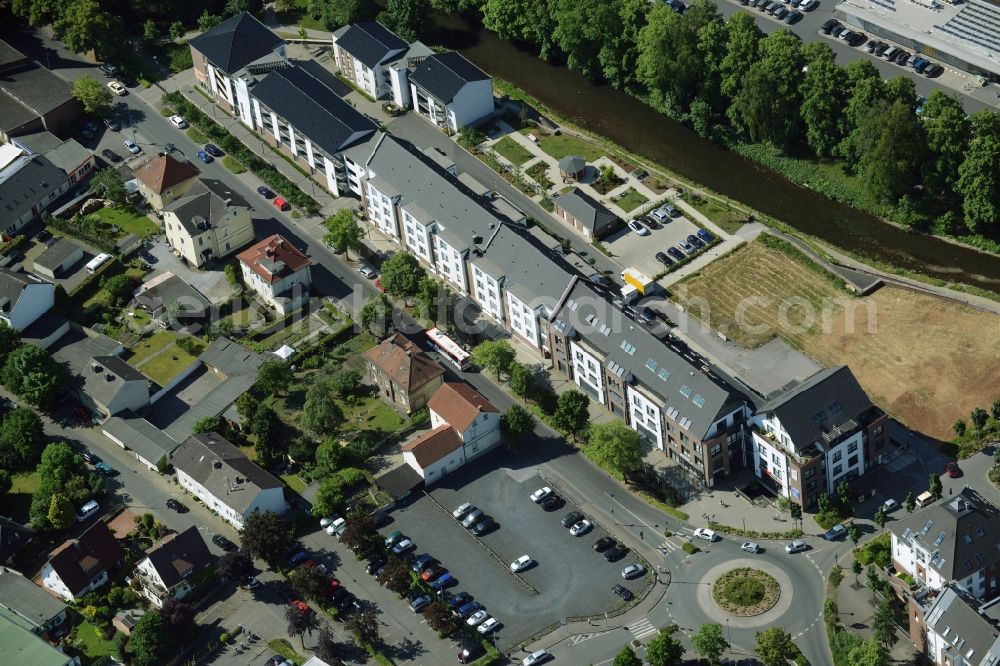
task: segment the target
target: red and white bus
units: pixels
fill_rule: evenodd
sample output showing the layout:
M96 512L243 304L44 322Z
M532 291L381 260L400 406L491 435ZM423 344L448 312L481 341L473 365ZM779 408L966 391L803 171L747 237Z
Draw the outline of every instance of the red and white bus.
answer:
M425 332L433 347L455 366L462 371L468 370L472 365L469 353L466 351L457 343L437 328L431 328Z

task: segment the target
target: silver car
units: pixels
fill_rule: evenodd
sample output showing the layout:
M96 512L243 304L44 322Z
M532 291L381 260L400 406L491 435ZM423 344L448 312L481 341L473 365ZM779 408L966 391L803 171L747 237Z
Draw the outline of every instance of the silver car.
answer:
M808 545L804 541L800 540L795 540L786 545L785 550L786 553L791 554L800 552L804 551L808 549Z
M358 269L358 272L363 276L369 279L373 279L377 276L377 272L370 266L366 264L361 264Z

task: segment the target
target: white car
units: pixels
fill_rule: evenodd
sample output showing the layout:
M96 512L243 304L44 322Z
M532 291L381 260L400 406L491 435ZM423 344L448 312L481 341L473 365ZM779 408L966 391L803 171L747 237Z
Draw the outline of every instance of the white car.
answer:
M475 627L484 622L489 616L486 610L479 610L472 615L466 620L467 624L471 627Z
M323 528L327 527L339 517L334 515L335 516L330 516L322 518L319 525Z
M326 528L326 532L331 536L335 534L342 533L342 529L346 529L346 520L343 518L337 518L330 522Z
M573 525L570 530L570 534L574 536L580 536L588 532L592 527L591 521L585 520L581 520Z
M471 503L467 502L462 504L451 513L455 519L461 519L467 514L475 508Z
M537 490L529 496L531 500L536 503L540 502L554 493L551 488L546 486Z
M523 571L529 567L534 562L529 555L523 555L510 564L510 570L515 573Z
M477 627L477 632L483 635L485 635L493 631L498 627L500 623L497 619L493 617L489 617Z
M741 546L742 551L756 554L760 551L759 545L755 542L744 542Z
M789 554L797 553L808 549L808 545L804 541L800 540L795 540L786 545L785 552Z
M551 659L552 655L545 650L538 650L525 657L522 661L522 666L536 666L545 662Z
M713 542L716 540L717 536L713 530L705 528L697 528L694 532L695 537L709 542Z
M112 81L107 84L107 86L115 95L119 96L123 96L127 94L127 90L124 85L117 81Z
M647 572L644 566L640 564L633 564L626 567L622 570L621 574L624 579L629 580L642 576Z
M885 501L881 506L884 513L889 513L894 511L898 509L899 505L897 501L891 498Z
M174 126L179 129L185 129L188 125L182 117L178 115L172 115L169 119Z
M377 272L370 266L366 264L361 264L358 268L358 272L363 276L369 279L373 279L377 276Z
M650 233L648 229L644 226L637 220L634 219L629 221L627 225L632 231L641 236L646 236Z
M130 139L124 139L123 144L129 152L134 155L140 153L141 149L135 142Z
M662 224L666 224L669 220L669 216L662 208L658 208L650 211L649 215L655 219Z

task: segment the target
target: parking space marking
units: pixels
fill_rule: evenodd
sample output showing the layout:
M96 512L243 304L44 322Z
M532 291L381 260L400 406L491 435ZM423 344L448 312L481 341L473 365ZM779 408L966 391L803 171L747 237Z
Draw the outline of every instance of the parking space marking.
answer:
M627 627L637 641L645 637L658 633L659 630L650 622L648 618L643 618L631 624Z
M570 642L572 645L576 645L593 638L603 634L597 633L589 633L587 634L579 634L575 635L570 638Z

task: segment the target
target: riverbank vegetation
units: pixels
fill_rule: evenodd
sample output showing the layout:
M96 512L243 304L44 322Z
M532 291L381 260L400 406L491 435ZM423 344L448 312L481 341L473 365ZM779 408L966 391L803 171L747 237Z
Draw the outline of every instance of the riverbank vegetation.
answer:
M483 26L504 39L533 47L541 58L562 62L592 78L625 90L700 133L827 195L917 230L951 236L990 251L1000 252L1000 164L990 158L1000 140L1000 114L985 110L967 117L958 98L938 91L920 101L912 80L904 75L885 81L869 59L859 59L842 68L827 43L804 43L784 29L764 36L749 13L741 12L725 22L712 0L696 0L683 15L663 4L632 0L558 0L541 4L526 0L431 0L436 9L480 15Z

